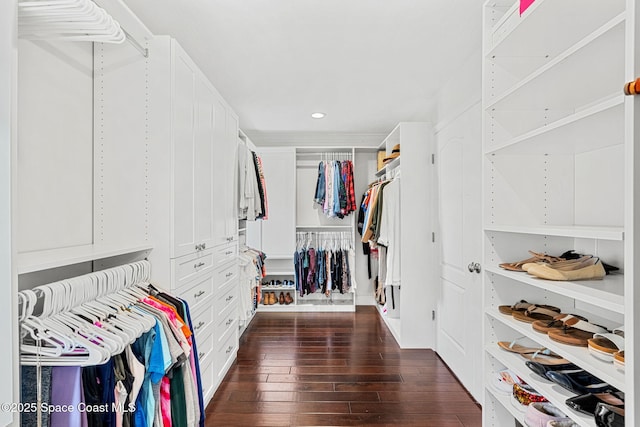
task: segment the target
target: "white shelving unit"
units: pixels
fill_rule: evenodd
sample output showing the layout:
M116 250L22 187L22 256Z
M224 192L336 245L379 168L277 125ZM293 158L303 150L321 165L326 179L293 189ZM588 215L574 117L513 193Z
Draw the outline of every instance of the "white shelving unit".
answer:
M626 396L626 425L637 425L638 386L635 381L635 334L637 297L634 291L634 207L635 154L633 150L634 142L635 100L622 94L623 84L638 75L635 25L637 12L634 1L536 0L520 17L518 0L491 0L484 5L483 56L483 298L484 379L493 373L509 367L581 426L595 426L594 418L571 410L564 402L573 394L531 373L519 355L501 350L496 343L525 336L533 345L548 348L624 392ZM592 322L611 328L624 324L626 328L626 373L591 356L587 349L561 344L533 330L530 325L501 314L497 306L513 304L522 299L531 302L559 306L563 312L582 314ZM502 270L497 264L529 258L528 250L558 255L570 249L596 256L621 270L600 280L567 282L546 281L524 273ZM524 415L514 408L510 400L486 385L484 394L483 426L513 425L514 419L522 423Z

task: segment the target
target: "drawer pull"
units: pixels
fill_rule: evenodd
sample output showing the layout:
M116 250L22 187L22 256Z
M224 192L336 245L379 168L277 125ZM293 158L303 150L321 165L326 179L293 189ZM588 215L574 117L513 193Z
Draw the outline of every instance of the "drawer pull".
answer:
M225 300L227 302L231 301L233 299L233 295L228 296Z
M206 243L202 243L204 244L201 244L202 250L206 249Z
M201 359L206 355L202 352L199 352L198 354L198 358Z
M226 274L225 277L227 277L227 278L232 276L233 274L233 272L230 272Z
M206 292L203 290L200 291L196 294L194 294L194 298L198 298L205 294Z
M225 255L229 255L233 253L233 251L227 251L226 250Z
M231 325L233 323L234 319L230 318L225 324L227 326Z
M202 245L198 244L199 245L195 245L195 250L198 251L202 250Z
M228 354L232 351L234 347L233 346L229 346L227 350L226 349L226 354Z
M196 331L200 329L201 327L205 325L205 322L201 321L200 321L197 326L194 327L195 332Z
M231 237L227 237L226 240L230 242L231 241L233 240L233 236L229 236Z
M205 265L205 263L204 262L200 262L196 264L194 264L194 269L196 269Z

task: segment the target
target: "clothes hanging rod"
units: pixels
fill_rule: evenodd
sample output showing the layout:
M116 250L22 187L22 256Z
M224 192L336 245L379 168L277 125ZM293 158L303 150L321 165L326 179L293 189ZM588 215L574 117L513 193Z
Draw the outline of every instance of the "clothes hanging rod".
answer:
M122 30L126 37L126 40L143 55L144 59L149 57L149 49L144 47L132 36L125 30L122 27Z

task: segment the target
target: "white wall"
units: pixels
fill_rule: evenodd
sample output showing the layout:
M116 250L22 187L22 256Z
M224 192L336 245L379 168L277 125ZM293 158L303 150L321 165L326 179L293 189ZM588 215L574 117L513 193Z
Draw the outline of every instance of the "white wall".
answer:
M15 340L17 324L17 317L14 312L16 305L16 275L11 263L15 253L12 248L11 210L12 186L12 174L11 161L15 154L15 115L16 95L15 86L17 56L16 43L16 0L5 0L0 3L0 281L3 285L0 295L0 323L6 326L0 329L0 340L3 344L3 350L0 354L0 376L6 380L12 379L13 387L8 386L0 387L0 402L11 402L18 394L19 386L17 361L15 357ZM14 422L14 414L7 412L0 412L0 425L8 425ZM15 422L19 421L16 415Z

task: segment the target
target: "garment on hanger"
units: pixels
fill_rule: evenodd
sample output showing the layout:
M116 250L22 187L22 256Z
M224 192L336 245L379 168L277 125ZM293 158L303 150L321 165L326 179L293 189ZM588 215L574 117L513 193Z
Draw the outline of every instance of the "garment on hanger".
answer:
M324 213L327 217L334 217L343 218L358 209L355 200L355 195L353 175L353 163L349 160L335 161L320 161L318 168L318 174L314 196L314 202L321 206Z
M250 150L243 144L238 144L238 217L241 219L253 220L260 219L267 219L267 215L268 203L267 204L266 182L262 168L262 160L256 153Z
M266 275L266 269L265 264L266 256L263 252L245 246L240 251L238 256L239 270L239 319L241 323L248 321L255 311L257 306L260 302L260 288L262 280Z

